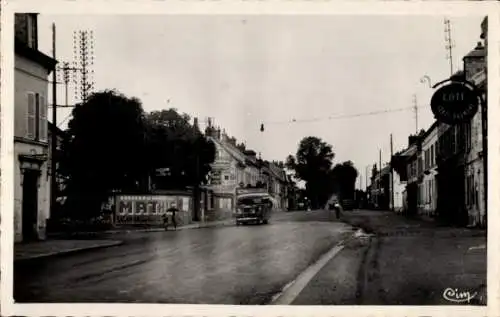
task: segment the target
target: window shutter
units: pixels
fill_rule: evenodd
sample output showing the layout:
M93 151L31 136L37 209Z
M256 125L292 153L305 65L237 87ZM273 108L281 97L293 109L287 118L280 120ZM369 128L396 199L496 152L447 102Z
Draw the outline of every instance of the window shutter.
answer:
M38 126L39 130L39 140L45 142L47 141L47 106L45 101L45 97L41 94L39 97L39 116L38 120L39 120Z
M27 94L28 101L27 110L27 133L26 137L29 138L33 139L35 136L35 132L36 124L35 120L36 114L36 97L35 93L29 92Z

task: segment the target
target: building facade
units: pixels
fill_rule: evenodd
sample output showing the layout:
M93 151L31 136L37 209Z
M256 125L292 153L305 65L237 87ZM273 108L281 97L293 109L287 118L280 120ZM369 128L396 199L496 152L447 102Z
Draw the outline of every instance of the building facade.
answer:
M391 160L391 165L398 177L400 186L404 188L401 189L402 205L401 212L406 215L411 216L417 215L418 211L419 170L418 158L420 155L421 145L417 136L410 136L408 139L408 147L393 156Z
M419 176L421 180L418 185L417 207L419 216L435 218L436 215L437 205L437 173L436 152L438 141L438 125L436 121L421 137L421 150L419 158L422 162L418 164L423 168L419 172Z
M465 159L465 203L468 214L468 225L473 226L486 227L486 191L484 169L485 158L483 146L483 130L485 126L482 109L480 108L468 124ZM486 82L486 66L487 58L485 46L480 42L469 54L464 57L464 63L465 79L471 82L479 89L482 100L486 100L487 87Z
M55 68L56 61L38 50L37 14L15 14L15 70L14 74L15 86L14 105L15 109L14 128L15 177L14 182L14 230L16 242L42 239L46 238L46 223L50 213L50 177L48 169L48 158L49 154L47 116L48 77Z
M221 134L220 130L207 136L215 145L216 151L215 160L211 166L212 170L209 177L209 182L207 186L212 192L215 210L221 212L228 214L232 213L235 207L235 202L236 188L245 182L246 156L228 142L226 134Z

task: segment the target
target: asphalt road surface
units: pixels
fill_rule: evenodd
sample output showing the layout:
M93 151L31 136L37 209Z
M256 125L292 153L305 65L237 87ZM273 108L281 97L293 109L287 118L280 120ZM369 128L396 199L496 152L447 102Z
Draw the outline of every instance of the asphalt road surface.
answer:
M353 232L351 227L335 220L325 211L276 213L268 225L252 226L235 226L162 232L136 233L112 237L126 241L120 246L43 260L31 265L15 265L14 294L16 302L124 302L157 303L228 304L266 304L290 282L339 242L351 236Z

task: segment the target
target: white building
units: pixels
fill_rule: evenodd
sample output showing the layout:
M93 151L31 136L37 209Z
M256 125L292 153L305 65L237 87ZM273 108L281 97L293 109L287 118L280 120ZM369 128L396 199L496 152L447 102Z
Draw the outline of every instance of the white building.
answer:
M229 214L233 211L235 202L236 188L245 181L246 156L234 146L228 142L228 138L226 134L214 129L207 134L207 138L214 143L216 150L215 160L211 165L212 170L209 179L208 189L213 191L214 203L214 208L220 212L225 212Z
M38 50L37 14L15 14L15 70L14 75L15 85L14 105L15 109L14 130L15 175L14 184L14 230L16 242L43 239L46 235L46 222L50 214L50 176L48 170L48 146L47 115L48 76L58 63Z
M418 211L421 216L430 217L435 217L437 208L437 164L436 157L437 153L438 131L438 123L436 120L432 125L421 137L421 153L423 177L422 181L419 183L418 198Z
M402 181L400 176L397 172L393 172L393 180L394 188L390 189L394 191L394 211L397 213L402 213L404 206L404 194L405 190L406 182Z

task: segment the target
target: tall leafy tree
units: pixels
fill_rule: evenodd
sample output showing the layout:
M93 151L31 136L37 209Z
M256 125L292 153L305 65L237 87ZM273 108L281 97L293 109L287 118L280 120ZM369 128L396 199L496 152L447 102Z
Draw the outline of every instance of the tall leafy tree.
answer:
M67 131L68 137L64 144L60 164L61 173L67 176L68 182L66 187L68 200L66 205L73 216L85 218L97 215L100 211L101 204L105 201L112 190L139 190L144 181L146 173L146 130L141 102L135 98L129 98L113 89L93 94L84 103L77 105L72 112L72 118L69 122Z
M286 160L286 167L295 171L295 176L306 182L306 192L311 202L313 208L317 208L325 203L332 191L331 172L332 161L334 157L334 153L331 145L316 137L310 136L302 139L299 145L295 156L289 155Z
M207 181L207 176L210 171L210 164L215 160L215 145L203 136L198 127L190 123L191 119L189 115L185 114L181 114L175 109L171 108L166 110L150 112L146 117L148 129L148 156L150 157L149 168L152 172L157 169L162 169L168 171L161 176L153 177L157 188L167 189L176 188L176 189L206 183Z
M335 165L332 170L332 178L335 185L336 192L339 193L342 199L353 199L355 191L355 185L358 173L352 161L347 161L340 164Z

